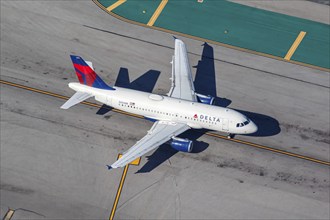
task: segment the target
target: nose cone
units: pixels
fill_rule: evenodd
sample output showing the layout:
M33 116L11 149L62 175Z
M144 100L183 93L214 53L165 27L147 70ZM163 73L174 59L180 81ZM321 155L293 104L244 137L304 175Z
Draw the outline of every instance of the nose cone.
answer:
M255 123L251 121L249 125L248 126L248 133L252 134L253 133L257 132L258 128L256 124Z

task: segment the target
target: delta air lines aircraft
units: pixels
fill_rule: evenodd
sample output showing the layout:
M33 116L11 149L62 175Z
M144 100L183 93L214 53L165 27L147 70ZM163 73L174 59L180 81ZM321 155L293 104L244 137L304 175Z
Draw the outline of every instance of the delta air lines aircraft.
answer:
M108 169L122 167L148 152L153 150L166 142L170 141L170 145L178 151L191 152L194 143L191 140L179 138L178 135L189 129L205 129L218 131L228 133L230 137L235 134L249 134L257 131L257 126L248 118L242 114L229 108L220 107L212 105L214 98L210 96L196 93L194 87L189 61L185 44L180 39L175 39L175 51L172 60L172 83L171 88L167 96L143 92L135 90L107 85L95 72L92 63L88 61L84 61L80 56L70 55L78 78L80 83L70 82L69 87L77 92L60 108L67 109L89 98L93 97L98 101L114 108L135 114L142 115L147 119L155 121L153 125L146 135L133 146L119 159L111 165L107 165Z

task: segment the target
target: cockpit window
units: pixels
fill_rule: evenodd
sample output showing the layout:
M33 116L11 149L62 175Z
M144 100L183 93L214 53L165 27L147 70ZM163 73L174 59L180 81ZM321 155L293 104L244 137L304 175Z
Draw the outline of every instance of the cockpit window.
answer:
M237 122L236 127L242 127L250 123L250 120L248 119L242 123L238 123Z

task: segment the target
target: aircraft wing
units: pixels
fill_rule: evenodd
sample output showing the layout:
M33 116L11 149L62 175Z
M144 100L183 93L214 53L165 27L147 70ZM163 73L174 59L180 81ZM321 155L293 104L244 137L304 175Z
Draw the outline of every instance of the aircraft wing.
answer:
M172 83L171 88L168 94L171 97L182 99L190 101L197 101L197 98L195 94L195 90L192 78L191 68L189 63L187 51L184 42L178 39L175 39L175 50L174 55L172 59L172 79L171 77Z
M114 163L111 166L107 165L109 169L114 168L122 167L126 165L150 151L156 148L169 140L174 136L176 136L191 128L188 125L180 123L161 121L157 121L148 132L146 136L145 136L133 146L129 150L123 154L123 156Z

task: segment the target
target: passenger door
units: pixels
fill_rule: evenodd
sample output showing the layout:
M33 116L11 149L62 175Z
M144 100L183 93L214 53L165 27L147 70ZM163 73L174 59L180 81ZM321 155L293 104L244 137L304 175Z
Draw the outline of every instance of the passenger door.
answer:
M229 123L228 119L222 119L222 129L225 131L229 131Z

